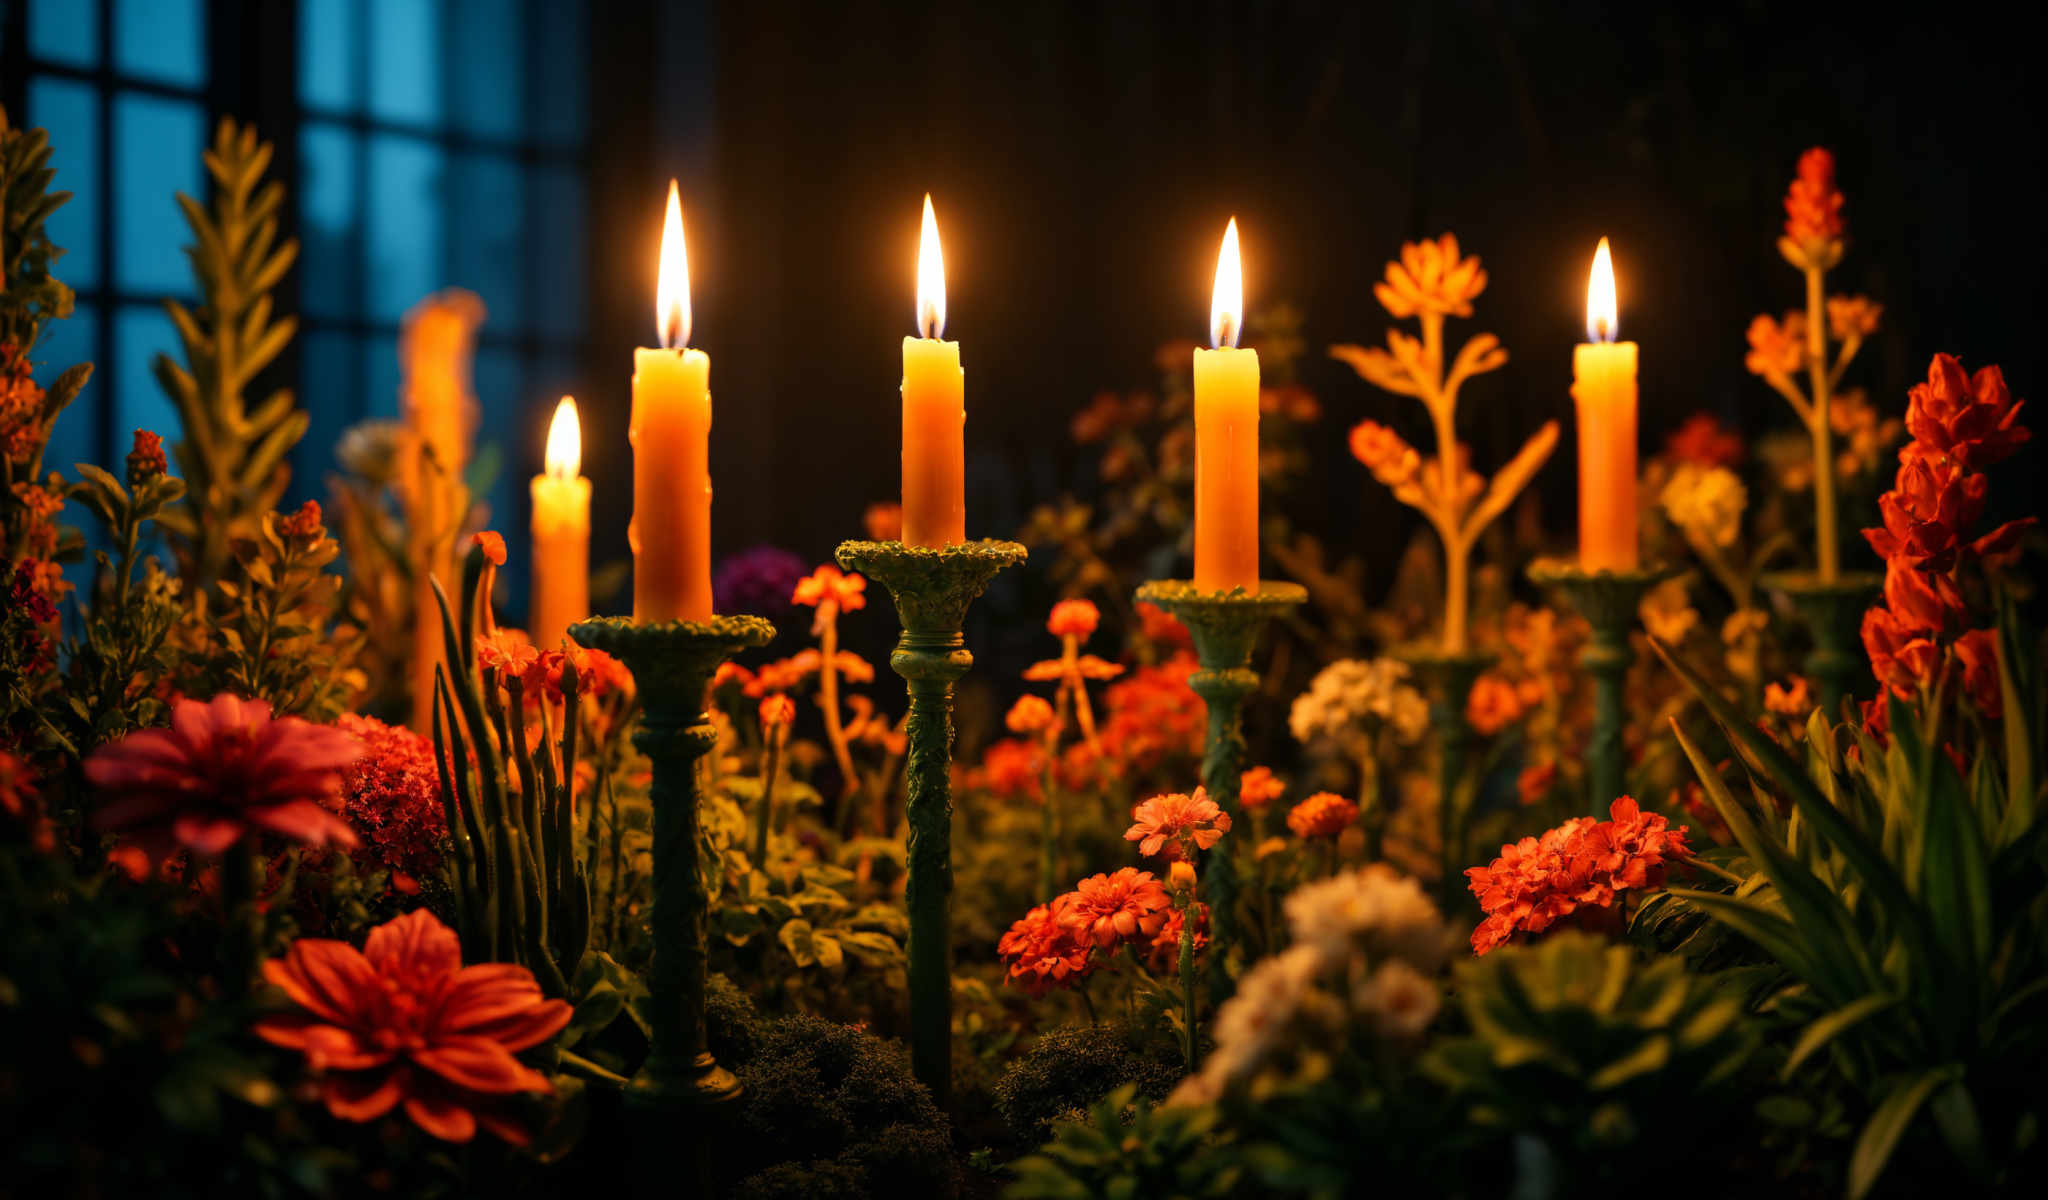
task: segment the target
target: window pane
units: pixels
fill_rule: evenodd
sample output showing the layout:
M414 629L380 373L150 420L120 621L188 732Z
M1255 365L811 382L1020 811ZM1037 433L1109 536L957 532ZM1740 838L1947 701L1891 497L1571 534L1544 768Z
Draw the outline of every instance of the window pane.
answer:
M396 418L399 413L400 370L396 334L368 337L359 343L359 361L365 382L364 388L365 406L361 411L368 417Z
M524 332L527 324L524 278L527 263L536 254L552 257L561 249L553 238L533 238L526 224L525 175L512 157L494 154L464 154L453 159L452 185L449 190L450 281L477 292L485 302L492 329L508 333Z
M118 72L182 87L201 87L206 79L205 16L202 0L117 0L115 8L115 59Z
M72 403L58 416L43 462L44 474L54 469L71 477L75 463L84 462L99 464L104 456L99 445L99 413L108 389L105 374L96 374ZM81 362L99 360L97 311L93 305L77 304L70 318L49 322L31 354L36 363L36 378L46 388L64 371Z
M28 15L28 38L31 55L68 65L89 68L98 66L98 3L94 0L32 0Z
M299 12L299 99L307 106L338 112L353 112L361 106L356 84L360 6L356 0L301 0Z
M101 283L99 245L103 195L99 171L99 97L90 85L52 78L37 78L31 82L28 97L30 123L48 129L52 151L50 166L57 171L52 188L71 191L74 197L50 217L45 227L52 240L67 252L56 264L57 276L75 289L94 289Z
M172 194L177 190L204 199L201 156L204 118L199 104L119 91L114 102L114 158L116 173L129 184L117 189L115 208L115 281L121 289L135 293L189 295L192 290L189 264L181 248L191 236Z
M416 138L382 134L370 136L368 153L369 189L365 274L369 318L389 322L397 322L413 304L439 286L443 277L444 246L445 154L439 147Z
M293 491L295 499L325 497L325 474L335 467L337 444L348 427L354 423L364 404L361 382L363 365L360 339L348 334L322 331L303 334L299 344L303 385L298 396L310 419L308 430L295 453Z
M116 313L113 333L116 356L113 390L115 410L113 458L127 454L135 428L157 431L169 446L182 438L182 427L173 405L157 383L151 363L162 352L183 363L182 349L170 318L156 305L123 305Z
M587 6L570 4L543 4L536 6L534 44L538 49L534 64L535 89L529 101L528 121L533 136L546 145L571 146L580 143L584 132L586 93L585 29L589 18Z
M303 310L312 317L352 317L358 314L361 293L359 283L361 219L358 205L360 162L360 140L345 127L310 121L303 128L300 144L301 160L300 200L302 257L298 274Z
M369 0L369 113L378 119L434 127L442 123L441 40L441 0Z
M571 168L545 167L533 170L528 234L534 277L532 303L537 332L548 338L574 338L582 336L585 313L585 214L581 173Z
M508 141L519 136L524 126L523 99L527 74L524 52L526 42L522 6L517 0L451 0L449 45L461 49L449 56L451 123L456 130L482 138Z

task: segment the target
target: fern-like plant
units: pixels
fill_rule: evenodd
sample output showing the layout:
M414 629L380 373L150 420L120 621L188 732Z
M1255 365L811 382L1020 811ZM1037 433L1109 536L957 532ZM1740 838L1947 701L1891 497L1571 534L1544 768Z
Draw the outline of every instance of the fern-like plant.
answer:
M152 369L181 417L183 436L174 453L187 485L186 502L161 518L181 561L181 576L194 592L209 588L231 568L236 539L259 539L266 515L274 510L289 480L286 456L304 434L309 419L287 388L276 389L252 408L244 394L258 375L280 355L296 332L296 318L274 316L271 292L297 257L297 239L277 240L284 189L278 181L262 181L272 157L272 145L258 139L255 129L224 118L204 159L215 188L210 210L182 192L176 197L196 240L186 248L203 301L195 310L173 299L164 302L185 350L185 366L159 353Z

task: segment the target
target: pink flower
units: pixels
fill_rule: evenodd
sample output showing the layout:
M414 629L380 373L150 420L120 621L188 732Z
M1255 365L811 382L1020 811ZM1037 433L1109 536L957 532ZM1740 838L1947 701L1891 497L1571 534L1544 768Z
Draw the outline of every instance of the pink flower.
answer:
M1139 850L1142 855L1164 854L1169 860L1181 860L1190 856L1192 851L1210 849L1231 827L1231 819L1199 786L1193 795L1170 793L1147 799L1133 809L1134 823L1124 835L1126 840L1140 842Z
M268 702L223 694L206 703L181 699L173 709L170 728L138 731L96 750L85 762L86 777L102 796L93 821L101 832L130 833L160 852L177 845L200 854L218 855L248 834L270 832L311 845L356 846L356 834L336 812L343 794L343 770L363 754L362 744L346 732L293 717L273 718Z

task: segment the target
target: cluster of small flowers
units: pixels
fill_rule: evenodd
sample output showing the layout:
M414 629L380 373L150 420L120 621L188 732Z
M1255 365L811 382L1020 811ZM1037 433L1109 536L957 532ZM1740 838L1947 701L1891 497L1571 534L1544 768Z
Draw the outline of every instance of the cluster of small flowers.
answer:
M1350 659L1335 661L1317 674L1306 691L1296 698L1290 710L1290 728L1296 740L1306 745L1330 743L1346 753L1370 752L1370 737L1378 723L1384 723L1404 745L1416 742L1427 728L1429 708L1419 692L1408 683L1408 667L1393 659L1383 657L1369 661Z
M825 659L818 648L807 648L787 657L769 662L754 670L729 662L720 665L713 677L712 690L735 684L749 698L759 699L796 690L821 670ZM873 665L850 651L836 650L832 657L833 668L841 678L853 683L869 683L876 677Z
M1582 909L1607 909L1621 891L1661 887L1668 861L1690 856L1685 825L1672 830L1663 816L1642 812L1634 799L1625 795L1611 804L1609 821L1580 816L1542 834L1502 846L1500 856L1487 866L1467 869L1469 885L1486 915L1470 938L1475 954L1486 954L1521 933L1539 933Z
M44 390L35 383L31 364L14 341L0 343L0 457L10 463L25 464L41 446Z
M440 798L438 773L430 740L417 733L367 716L343 714L334 725L357 740L364 750L361 757L344 769L341 812L364 840L359 853L392 874L392 887L409 892L440 868L447 831L446 814Z
M1968 629L1972 615L1958 580L1960 565L1971 559L1999 560L2013 552L2020 535L2036 522L2034 516L2008 522L1974 540L1969 536L1985 507L1988 479L1980 470L2011 456L2031 435L2016 419L2023 404L2014 401L1997 366L1988 366L1971 375L1950 355L1936 354L1927 381L1910 389L1906 426L1914 439L1899 451L1901 464L1892 489L1879 498L1883 526L1863 531L1869 545L1887 561L1883 604L1866 611L1861 632L1874 674L1887 693L1907 700L1933 684L1952 660L1961 664L1963 691L1986 719L1999 720L2002 708L1993 628ZM1866 704L1866 724L1881 735L1888 721L1884 694Z

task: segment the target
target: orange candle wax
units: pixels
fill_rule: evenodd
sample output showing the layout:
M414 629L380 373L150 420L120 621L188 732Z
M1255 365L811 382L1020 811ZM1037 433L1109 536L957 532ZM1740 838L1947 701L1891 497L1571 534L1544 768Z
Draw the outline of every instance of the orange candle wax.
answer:
M1194 585L1201 590L1225 591L1241 587L1248 592L1258 591L1259 571L1258 515L1259 489L1258 455L1259 371L1256 350L1235 348L1242 325L1242 288L1237 233L1234 217L1227 227L1217 269L1211 316L1212 349L1194 351L1194 414L1196 430Z
M929 195L925 197L918 264L917 307L920 335L903 339L902 421L902 541L911 546L937 547L965 542L964 501L964 378L958 342L941 341L945 319L945 280L934 212Z
M1580 563L1585 570L1632 571L1638 564L1637 501L1637 344L1615 341L1617 303L1608 242L1603 238L1597 250L1588 292L1588 334L1594 341L1575 347L1573 395L1577 406L1579 437Z
M634 557L634 617L641 622L706 621L713 615L710 568L710 512L712 489L707 456L712 407L708 387L709 356L687 347L690 329L687 265L677 187L672 181L664 227L656 309L663 347L636 349L629 439L634 451L634 511L628 538Z
M536 646L555 650L565 637L568 626L589 616L589 550L591 481L580 476L580 432L574 399L562 397L550 426L542 474L532 478L532 573L529 632Z

